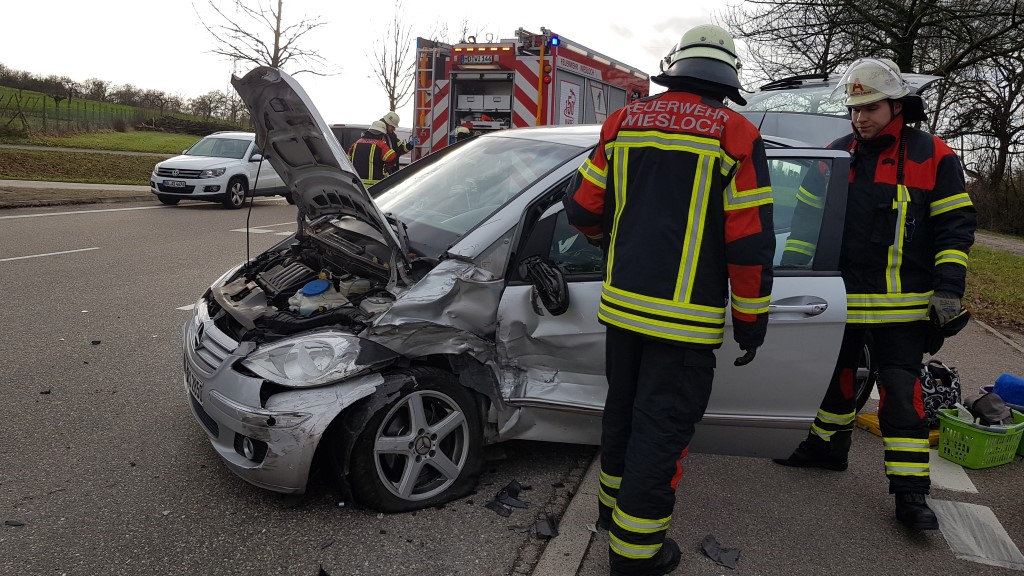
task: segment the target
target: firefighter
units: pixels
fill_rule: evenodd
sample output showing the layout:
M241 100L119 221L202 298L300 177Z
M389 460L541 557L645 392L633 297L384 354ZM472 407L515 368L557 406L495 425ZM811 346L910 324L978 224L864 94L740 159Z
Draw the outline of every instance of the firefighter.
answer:
M675 492L689 444L708 404L716 362L714 350L723 345L727 308L732 310L734 337L745 354L735 364L750 363L766 334L774 252L773 205L765 148L757 128L722 102L727 98L743 104L737 70L739 65L733 40L720 26L700 25L686 32L662 63L662 73L651 79L669 90L638 100L611 114L603 124L597 149L580 167L576 185L563 201L570 223L605 250L605 273L598 320L606 326L606 370L608 389L603 418L598 527L610 529L609 556L612 574L668 574L679 564L680 548L666 534L675 504Z
M397 154L388 144L385 137L386 127L384 123L378 120L373 122L368 130L364 131L360 138L349 147L348 155L366 187L374 185L390 173L394 168L397 162Z
M472 135L470 128L464 125L461 125L456 128L455 135L455 142L459 142L466 139L469 139Z
M926 119L922 98L911 94L896 64L888 59L863 58L854 62L839 82L852 118L852 133L829 144L831 148L851 151L852 157L840 266L847 290L848 322L831 382L808 435L790 457L775 462L788 466L845 471L856 412L855 371L866 334L870 331L879 368L879 418L884 446L884 465L898 520L914 530L938 529L938 521L924 498L929 492L929 430L926 422L920 380L923 356L933 332L964 318L962 305L969 251L974 239L975 210L967 192L959 158L942 140L908 125ZM803 223L820 220L827 174L814 170L801 186L791 232L783 253L782 266L809 266L813 258L817 239L817 225L807 228ZM803 213L820 212L805 220Z
M396 154L396 159L402 155L411 151L418 144L419 140L414 134L404 141L400 141L397 136L396 131L400 121L399 115L395 111L390 111L379 120L386 126L386 140L389 146Z

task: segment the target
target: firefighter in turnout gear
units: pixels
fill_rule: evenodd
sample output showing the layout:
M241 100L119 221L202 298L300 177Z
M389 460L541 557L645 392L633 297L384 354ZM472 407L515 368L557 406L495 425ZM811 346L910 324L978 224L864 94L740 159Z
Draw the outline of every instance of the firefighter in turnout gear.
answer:
M368 130L363 133L360 138L349 147L348 155L364 184L367 188L375 184L385 177L395 167L397 160L397 155L386 142L385 137L386 127L382 121L374 121Z
M395 111L390 111L379 120L385 125L385 138L390 148L394 151L397 158L413 150L420 140L414 135L410 136L406 141L399 141L396 131L400 121L399 115Z
M896 64L886 59L863 58L854 62L839 83L851 114L853 132L829 144L831 148L851 151L852 158L840 266L847 290L848 321L834 374L808 436L789 458L775 461L788 466L845 470L856 412L855 373L866 334L870 332L879 369L879 420L885 450L884 465L898 520L914 530L938 529L938 521L924 499L929 492L929 432L924 410L920 379L923 357L932 333L961 315L969 251L974 239L975 209L965 189L965 178L956 154L938 138L908 125L925 119L923 100L910 92ZM817 239L817 215L805 219L800 215L822 210L827 174L811 172L802 185L782 260L782 266L811 266ZM802 225L815 220L813 231Z
M735 339L745 354L736 365L751 362L766 333L775 246L772 196L764 144L756 127L722 103L727 97L742 104L734 43L726 31L714 25L701 25L686 32L662 63L662 74L651 79L669 91L638 100L611 114L602 126L598 147L579 169L577 184L563 201L570 223L605 250L605 274L598 318L606 327L606 368L608 391L603 417L598 526L609 529L611 574L649 575L670 573L680 562L680 548L666 535L674 508L682 461L709 400L716 361L715 351L724 341L726 314L731 312Z

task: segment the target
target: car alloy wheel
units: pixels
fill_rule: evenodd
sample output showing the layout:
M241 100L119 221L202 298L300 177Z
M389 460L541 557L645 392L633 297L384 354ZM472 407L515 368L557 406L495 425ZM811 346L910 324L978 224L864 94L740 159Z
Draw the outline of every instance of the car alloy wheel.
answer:
M398 399L381 408L364 429L354 449L350 482L357 499L367 507L392 512L412 510L442 503L463 495L474 487L479 467L479 457L482 438L478 416L472 393L459 384L452 374L432 368L414 368L405 372L414 378L413 383L404 387Z
M857 413L861 410L869 398L872 390L877 383L878 371L877 361L874 356L873 351L874 346L873 339L870 333L866 333L863 348L859 357L854 379L856 404Z
M244 180L240 178L233 178L228 185L227 195L223 202L225 207L231 209L236 209L241 208L244 204L248 189Z

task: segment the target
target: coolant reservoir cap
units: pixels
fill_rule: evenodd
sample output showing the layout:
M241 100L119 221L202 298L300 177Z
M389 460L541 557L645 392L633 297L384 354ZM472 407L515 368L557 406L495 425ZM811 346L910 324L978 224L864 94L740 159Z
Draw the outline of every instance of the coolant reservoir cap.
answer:
M315 296L324 293L329 287L331 283L326 280L322 279L318 279L309 282L303 286L302 291L305 296Z

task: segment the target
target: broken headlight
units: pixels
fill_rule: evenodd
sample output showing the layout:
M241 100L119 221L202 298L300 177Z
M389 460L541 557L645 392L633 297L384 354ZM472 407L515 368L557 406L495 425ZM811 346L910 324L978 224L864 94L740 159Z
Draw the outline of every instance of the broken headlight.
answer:
M337 333L323 333L306 335L273 343L258 350L242 361L242 365L264 379L289 387L313 387L327 384L357 375L371 366L357 363L360 349L360 339L352 335Z

